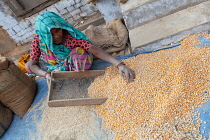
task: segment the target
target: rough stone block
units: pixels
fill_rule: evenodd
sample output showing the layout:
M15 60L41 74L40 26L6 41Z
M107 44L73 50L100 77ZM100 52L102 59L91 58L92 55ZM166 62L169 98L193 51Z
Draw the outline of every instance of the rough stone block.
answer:
M73 16L80 13L82 11L79 9L75 9L77 10L73 10L71 13L72 17Z
M181 10L185 8L187 7L185 6L191 6L207 0L204 0L161 0L146 0L140 1L136 0L132 0L125 4L125 6L121 5L121 8L123 12L123 16L125 20L127 28L131 29L135 27L143 24L149 21L166 16L177 11L177 10ZM134 4L138 6L137 7L135 6L134 5ZM132 5L134 6L129 6Z
M74 5L75 3L75 1L73 0L67 0L69 3L69 5Z
M68 18L67 21L69 24L73 25L74 23L74 19L72 18Z
M21 31L22 29L18 26L20 25L17 25L13 27L13 30L17 33Z
M84 5L86 5L86 3L87 5L86 0L81 0L81 4Z
M90 5L88 4L86 5L85 5L80 8L82 12L87 11L89 8L90 10Z
M47 8L47 11L54 12L58 14L59 13L55 6L51 6Z
M61 2L63 3L61 4L63 4L65 8L71 6L75 4L75 2L76 1L72 0L72 2L68 1L69 0L65 0Z
M62 11L62 9L66 8L64 7L63 6L60 2L59 4L56 4L55 7L58 11Z
M80 0L75 0L76 3L80 3L82 1Z
M61 15L68 13L68 10L64 9L63 8L60 12Z
M72 16L72 14L68 13L65 14L61 16L65 19L65 20L71 18Z
M139 47L158 41L174 36L188 30L190 30L199 26L210 23L210 8L209 10L210 5L210 1L207 1L195 6L191 7L188 8L175 13L162 18L156 20L138 27L131 30L129 30L129 35L131 42L131 46L134 50L137 47Z
M77 20L81 18L79 14L74 14L76 15L73 15L74 20Z
M75 4L74 6L76 9L82 6L82 4L80 3Z
M88 16L88 13L87 12L82 12L84 13L80 13L81 18L82 17L84 17Z
M67 10L70 12L74 10L75 9L74 6L69 6L71 7L67 7Z
M7 31L7 32L9 36L13 36L17 33L11 28L8 30Z

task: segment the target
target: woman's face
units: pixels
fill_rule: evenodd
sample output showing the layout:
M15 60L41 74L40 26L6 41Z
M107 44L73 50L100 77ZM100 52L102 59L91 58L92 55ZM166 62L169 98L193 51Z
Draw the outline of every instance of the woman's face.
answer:
M63 30L60 28L53 28L50 30L53 38L53 43L56 44L61 44L63 39Z

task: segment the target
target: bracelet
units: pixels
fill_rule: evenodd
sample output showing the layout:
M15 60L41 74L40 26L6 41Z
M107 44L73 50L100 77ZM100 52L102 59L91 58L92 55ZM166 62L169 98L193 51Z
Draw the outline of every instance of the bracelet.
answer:
M46 75L49 74L50 74L50 72L46 72L44 76L45 80L46 79Z
M118 66L125 65L125 63L121 61L120 63L115 66L118 68L120 67Z

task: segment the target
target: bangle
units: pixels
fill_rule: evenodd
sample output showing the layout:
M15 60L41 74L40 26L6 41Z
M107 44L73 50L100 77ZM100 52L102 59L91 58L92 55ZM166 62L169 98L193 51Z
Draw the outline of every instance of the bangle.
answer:
M50 74L50 72L46 72L44 76L46 80L47 73L48 74Z
M125 63L121 61L120 63L115 66L118 68L120 67L118 66L125 65Z

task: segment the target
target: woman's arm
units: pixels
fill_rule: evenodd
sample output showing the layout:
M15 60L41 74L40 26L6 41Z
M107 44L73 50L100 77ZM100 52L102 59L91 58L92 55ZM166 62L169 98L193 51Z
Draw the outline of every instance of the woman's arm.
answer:
M135 73L129 68L125 65L120 65L118 66L118 64L120 64L121 61L118 60L107 53L101 49L93 45L88 51L94 55L95 56L105 61L109 62L118 67L120 75L123 77L125 73L125 75L128 82L129 82L133 81L135 77Z
M40 68L38 64L39 64L39 61L37 60L30 60L28 63L28 67L30 70L31 71L36 74L40 76L46 77L50 75L50 74L44 71Z

